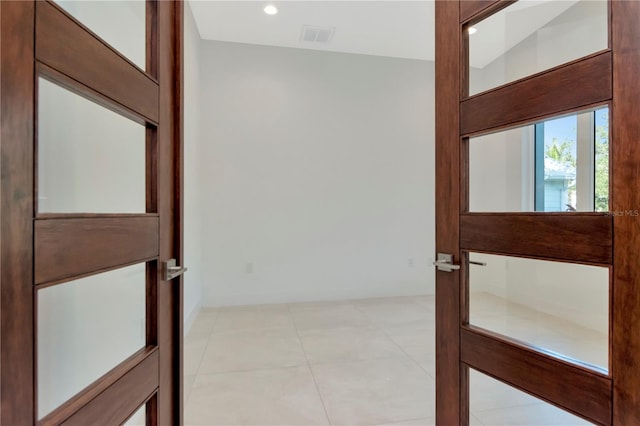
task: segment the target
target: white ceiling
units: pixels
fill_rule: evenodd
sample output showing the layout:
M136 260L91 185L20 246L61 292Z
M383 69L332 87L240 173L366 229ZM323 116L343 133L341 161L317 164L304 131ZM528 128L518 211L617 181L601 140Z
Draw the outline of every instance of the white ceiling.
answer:
M427 60L434 60L434 3L429 1L244 1L191 1L190 4L202 39L287 47ZM299 41L303 25L335 27L334 39L328 44L316 44ZM263 8L268 4L275 4L279 11L277 15L270 16L265 14Z
M349 0L335 1L249 1L189 0L200 35L203 39L264 45L426 60L434 60L434 0L394 1ZM521 0L478 26L478 30L473 36L470 64L475 67L483 67L523 40L574 4L578 0ZM332 41L327 44L308 43L300 40L303 25L326 27L336 27ZM269 4L274 4L279 10L278 14L271 16L264 13L263 8Z

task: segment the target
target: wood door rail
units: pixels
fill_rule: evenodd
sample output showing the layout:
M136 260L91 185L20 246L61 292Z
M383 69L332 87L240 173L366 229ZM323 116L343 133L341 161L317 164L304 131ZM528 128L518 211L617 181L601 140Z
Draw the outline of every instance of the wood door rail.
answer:
M462 137L483 133L487 133L564 113L572 112L611 100L612 94L612 56L611 51L605 51L551 69L463 100L460 105L460 128Z
M611 379L595 371L557 359L553 359L548 356L481 330L467 327L461 330L461 359L466 365L575 414L601 425L610 425L612 413L612 383Z
M498 11L516 1L517 0L462 0L460 3L460 22L464 23L471 20L478 21Z
M118 217L117 216L46 219L36 219L34 228L35 284L39 285L56 283L121 266L128 265L157 258L159 251L159 239L158 235L159 219L157 214ZM93 242L102 241L99 245Z
M499 254L541 258L546 259L608 265L612 264L613 258L612 236L613 232L613 217L602 214L586 213L582 214L566 213L551 214L547 213L465 213L460 216L460 245L462 250L488 252Z
M157 124L159 119L158 103L159 99L159 87L156 81L129 61L103 41L90 33L79 23L56 5L46 1L37 1L36 6L36 57L38 61L80 83L76 90L82 93L86 91L86 87L90 87L104 96L138 114L153 124ZM88 97L93 97L93 93L88 93Z
M91 425L122 424L140 406L154 394L158 388L159 360L158 348L154 346L147 346L139 351L97 380L71 399L37 422L37 426L72 425L84 426ZM134 393L142 397L133 400L128 396ZM128 413L123 416L117 413Z

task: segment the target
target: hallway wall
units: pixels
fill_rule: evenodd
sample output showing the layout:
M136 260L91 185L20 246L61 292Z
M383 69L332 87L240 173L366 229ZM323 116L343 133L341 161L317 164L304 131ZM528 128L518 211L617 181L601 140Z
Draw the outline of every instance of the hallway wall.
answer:
M186 143L187 164L199 168L196 199L189 201L201 218L188 217L188 235L199 235L202 249L203 305L208 306L375 297L433 293L434 273L430 263L434 250L434 74L432 62L207 41L201 41L199 145Z
M201 234L203 216L201 214L201 186L202 176L199 158L201 149L200 76L201 40L193 16L189 2L185 2L184 18L184 156L184 263L189 269L184 276L184 321L187 329L194 319L201 305L203 282L202 266L203 262L202 254L205 247Z

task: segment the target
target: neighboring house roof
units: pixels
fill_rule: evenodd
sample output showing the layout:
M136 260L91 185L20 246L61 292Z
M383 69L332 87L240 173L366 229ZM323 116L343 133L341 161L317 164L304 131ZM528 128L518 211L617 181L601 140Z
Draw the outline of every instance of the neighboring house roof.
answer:
M545 173L544 180L571 180L575 179L576 175L576 168L572 165L560 162L551 158L545 157L544 162L544 169Z

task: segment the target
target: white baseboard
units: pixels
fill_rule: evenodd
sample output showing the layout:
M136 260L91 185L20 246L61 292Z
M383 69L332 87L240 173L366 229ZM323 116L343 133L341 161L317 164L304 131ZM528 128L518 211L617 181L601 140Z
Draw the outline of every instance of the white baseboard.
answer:
M357 300L374 298L395 297L404 297L434 295L435 293L430 287L425 290L420 291L413 289L406 291L391 291L384 289L379 291L371 290L365 295L362 291L344 292L341 295L336 292L328 293L316 292L318 293L294 294L228 294L223 298L220 297L213 300L205 300L204 307L221 307L238 306L261 305L289 303L326 302L349 300Z

